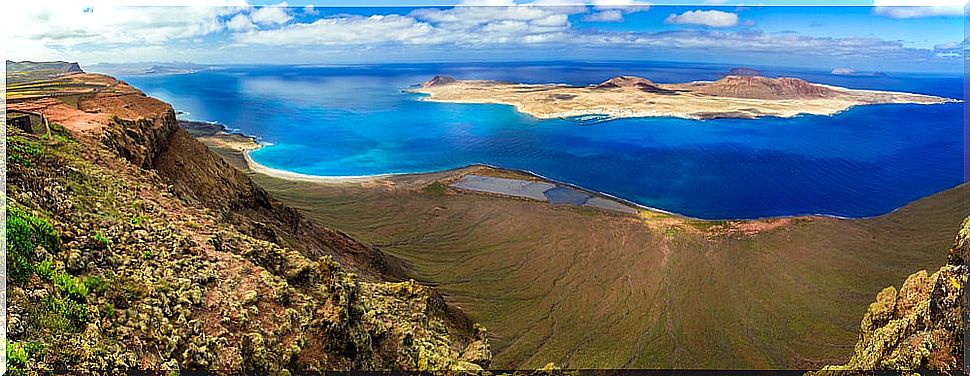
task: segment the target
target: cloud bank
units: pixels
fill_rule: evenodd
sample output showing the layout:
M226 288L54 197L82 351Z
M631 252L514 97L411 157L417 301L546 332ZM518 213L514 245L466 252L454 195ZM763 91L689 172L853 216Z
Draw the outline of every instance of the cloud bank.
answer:
M697 25L720 28L736 26L739 21L737 14L715 10L696 10L692 11L687 11L681 14L671 14L664 22L671 24L678 24Z

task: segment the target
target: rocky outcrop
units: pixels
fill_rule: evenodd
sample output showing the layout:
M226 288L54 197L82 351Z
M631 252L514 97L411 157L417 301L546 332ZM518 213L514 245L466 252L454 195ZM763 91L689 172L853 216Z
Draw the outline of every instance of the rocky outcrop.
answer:
M165 111L150 118L142 118L131 120L122 119L116 116L112 119L115 126L111 127L106 127L102 140L105 145L133 164L142 168L154 168L154 159L166 149L169 140L173 133L177 130L177 122L173 111ZM176 124L173 128L172 124Z
M860 327L860 337L852 357L846 365L825 367L819 374L840 374L863 370L918 370L961 371L964 366L964 336L967 330L964 318L967 301L966 288L968 277L967 255L970 250L970 217L964 223L948 256L948 263L932 274L922 271L909 276L899 289L890 286L878 293L875 301L867 308Z

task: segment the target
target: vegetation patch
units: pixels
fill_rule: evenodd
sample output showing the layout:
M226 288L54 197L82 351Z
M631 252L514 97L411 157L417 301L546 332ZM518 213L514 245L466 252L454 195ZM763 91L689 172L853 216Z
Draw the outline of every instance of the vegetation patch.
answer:
M32 275L37 256L36 251L37 247L42 247L49 252L56 252L59 248L61 242L59 234L47 220L35 216L17 207L7 206L7 242L8 272L14 284L22 284Z
M7 156L12 162L30 167L37 158L43 156L45 153L45 147L40 143L36 141L28 139L24 137L10 135L7 139Z
M109 247L109 243L110 243L109 239L101 233L99 232L100 233L95 233L92 237L92 239L98 247L100 249L106 249Z

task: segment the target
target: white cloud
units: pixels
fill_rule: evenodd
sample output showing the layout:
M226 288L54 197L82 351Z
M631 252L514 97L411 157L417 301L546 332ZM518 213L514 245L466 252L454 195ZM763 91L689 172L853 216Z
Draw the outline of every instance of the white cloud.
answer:
M446 9L432 8L423 8L413 11L408 15L428 22L439 23L446 28L457 27L466 27L510 20L529 22L543 22L548 26L551 17L558 22L559 26L568 26L568 19L559 16L586 12L586 7L518 5L520 6L494 7L458 7ZM538 21L543 19L547 21Z
M248 15L242 14L237 14L230 19L227 23L228 29L232 31L247 31L251 30L255 28L255 26L251 20Z
M592 22L621 22L624 20L624 16L622 12L618 10L606 10L587 15L583 17L583 21Z
M874 0L874 13L885 16L895 18L914 18L938 16L963 16L964 12L965 0Z
M96 43L113 44L136 43L161 44L175 39L192 38L223 30L225 25L221 18L237 12L243 8L233 7L136 7L92 6L65 5L56 7L42 6L26 8L20 13L12 14L5 12L4 25L8 39L19 39L51 47L71 46L83 43Z
M639 0L592 0L591 5L598 10L620 10L629 13L639 11L644 11L649 9L651 3Z
M88 61L122 61L171 60L177 57L184 59L194 55L183 55L191 51L195 53L202 51L188 48L188 44L200 37L225 30L227 18L248 8L246 2L235 0L177 0L162 3L157 0L137 0L129 2L130 6L115 6L110 0L86 0L82 5L74 1L56 1L28 2L18 1L7 3L0 15L6 47L5 52L9 58L18 59ZM180 41L187 44L176 49L169 46Z
M696 10L692 11L687 11L679 15L675 14L670 14L664 22L672 24L689 24L706 26L711 27L729 27L737 25L739 20L737 14L733 13L714 10Z
M646 11L650 9L650 4L640 0L594 0L590 3L597 12L584 16L583 20L590 22L624 22L624 14L627 14Z
M258 30L236 35L237 42L273 45L337 45L342 44L427 43L435 42L430 37L434 31L431 25L417 21L413 18L399 15L349 16L319 19L311 23L297 23L284 26L278 29Z
M948 57L954 58L958 58L962 57L966 55L967 43L969 41L965 40L961 42L953 42L938 44L933 46L933 51L936 56L945 58Z
M436 8L420 8L406 15L379 15L368 17L353 15L342 15L323 18L310 23L291 23L276 29L256 30L235 35L237 42L281 45L322 44L326 45L343 44L395 43L408 44L434 44L451 43L463 45L475 45L509 43L548 43L565 40L571 28L568 15L589 12L586 7L520 5L512 7L472 7L466 6L442 9Z
M284 24L293 18L287 13L286 2L273 6L268 6L260 7L253 11L250 16L253 22L260 25L269 25Z

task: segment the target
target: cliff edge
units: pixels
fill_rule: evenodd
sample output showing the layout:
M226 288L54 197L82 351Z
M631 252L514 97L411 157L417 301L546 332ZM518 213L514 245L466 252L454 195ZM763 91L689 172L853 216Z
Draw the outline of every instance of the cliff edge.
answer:
M110 77L80 72L34 74L29 67L11 73L32 80L30 96L18 96L19 85L7 86L15 98L8 107L45 117L45 131L34 133L8 126L7 141L8 370L210 369L291 372L319 370L473 370L488 366L491 356L485 330L448 305L438 292L413 281L401 281L397 260L336 230L314 226L301 213L280 203L181 129L170 106Z

